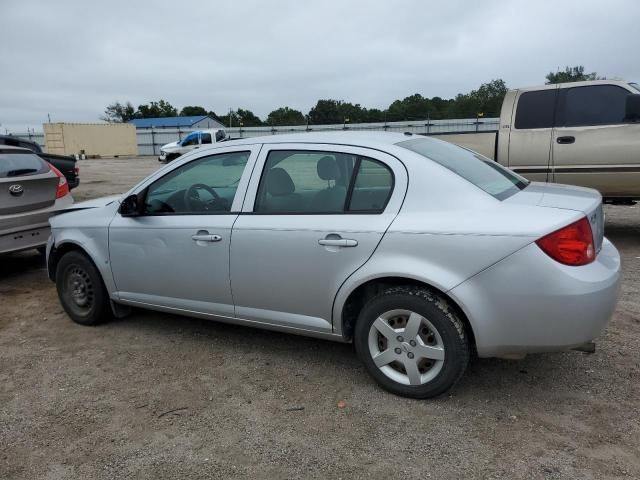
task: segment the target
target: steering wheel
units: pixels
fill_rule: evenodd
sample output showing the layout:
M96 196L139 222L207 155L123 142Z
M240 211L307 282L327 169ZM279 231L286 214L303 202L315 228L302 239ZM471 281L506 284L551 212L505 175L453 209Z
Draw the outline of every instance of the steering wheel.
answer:
M207 211L217 203L220 201L220 197L215 190L211 187L202 183L198 183L190 186L184 193L184 203L189 211ZM198 191L199 189L206 190L213 198L207 202L201 200Z

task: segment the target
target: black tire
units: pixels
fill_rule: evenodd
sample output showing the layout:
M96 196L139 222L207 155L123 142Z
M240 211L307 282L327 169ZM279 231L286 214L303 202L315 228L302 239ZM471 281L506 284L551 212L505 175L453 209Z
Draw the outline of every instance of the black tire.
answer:
M397 395L419 399L431 398L443 394L453 387L465 372L470 356L470 347L463 323L455 312L444 299L428 290L416 287L393 287L384 291L367 302L359 314L354 333L354 342L357 353L368 372L382 388ZM387 341L376 329L372 334L372 326L380 317L398 310L404 310L417 313L421 323L427 321L428 327L422 323L418 330L421 342L423 335L429 335L429 339L438 349L444 349L444 360L420 359L420 353L413 353L416 343L411 347L407 341L401 344L394 344L394 352L391 352L391 342L382 351L398 359L379 368L374 362L371 348L378 348L376 342ZM402 362L411 362L404 356L410 356L418 366L421 384L406 384L393 379L402 376L403 371L408 382L410 378ZM388 321L401 325L402 315ZM402 335L402 328L392 334ZM429 343L425 342L420 344L429 347ZM437 334L432 332L432 328L436 330ZM423 362L421 367L418 362Z
M83 253L76 251L71 251L64 254L57 264L56 271L56 285L59 299L68 316L75 322L82 325L93 326L104 322L110 319L112 315L108 295L99 272L91 260ZM74 291L74 281L77 286Z

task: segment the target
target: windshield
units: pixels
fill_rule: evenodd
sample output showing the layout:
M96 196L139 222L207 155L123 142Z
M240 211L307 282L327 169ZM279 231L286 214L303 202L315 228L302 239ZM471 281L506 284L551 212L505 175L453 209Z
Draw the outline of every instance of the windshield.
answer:
M530 183L526 179L503 167L496 162L470 150L442 141L425 138L417 138L396 144L421 155L452 171L499 200L505 199L525 188Z
M639 85L636 83L629 83L630 86L637 91L640 92L640 85Z

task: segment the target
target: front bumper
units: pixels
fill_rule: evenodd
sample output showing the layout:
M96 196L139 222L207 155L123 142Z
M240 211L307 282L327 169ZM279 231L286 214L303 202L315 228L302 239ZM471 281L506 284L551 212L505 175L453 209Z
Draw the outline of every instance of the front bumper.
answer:
M483 357L565 350L581 345L594 339L605 327L614 311L618 296L621 278L621 263L618 250L605 238L601 250L593 263L579 267L565 266L551 259L533 243L504 259L448 292L465 311L473 329L478 355Z

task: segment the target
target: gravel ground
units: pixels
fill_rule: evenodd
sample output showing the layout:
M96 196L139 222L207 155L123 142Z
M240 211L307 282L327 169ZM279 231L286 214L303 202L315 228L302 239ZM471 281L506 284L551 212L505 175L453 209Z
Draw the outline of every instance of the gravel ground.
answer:
M430 401L414 401L387 394L373 384L358 361L352 346L139 310L129 317L93 329L74 324L64 314L38 255L27 252L0 258L0 478L83 478L303 478L566 479L640 478L640 207L607 207L607 234L624 256L624 280L620 302L610 325L599 340L597 352L591 355L574 352L530 356L521 361L476 360L450 395ZM73 192L78 200L122 191L159 166L153 158L81 161L81 186Z

